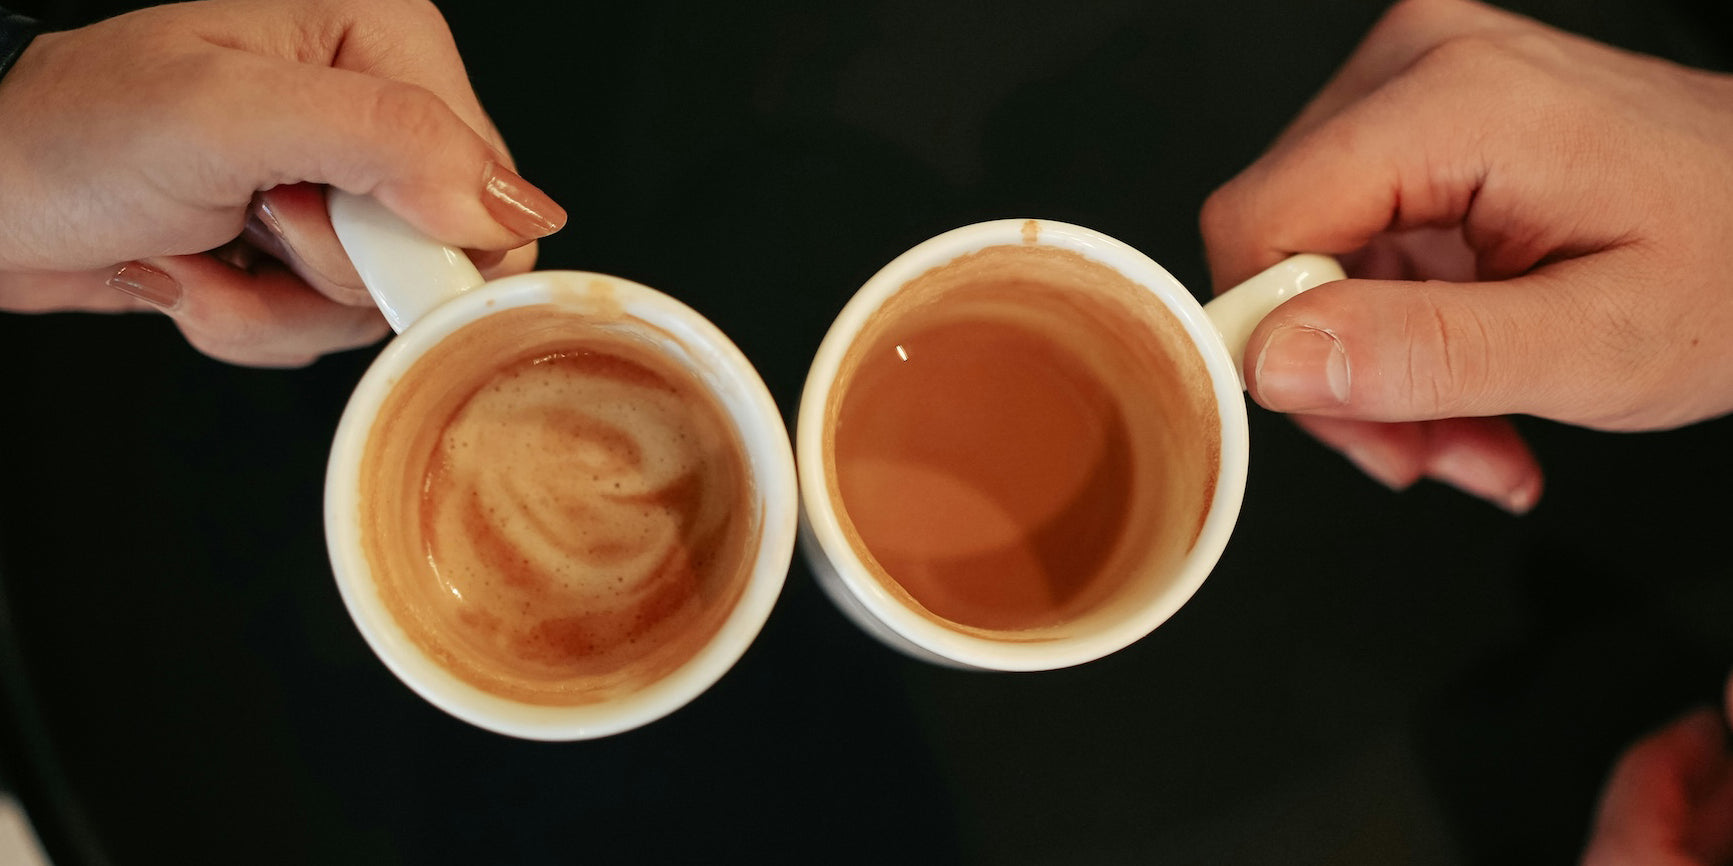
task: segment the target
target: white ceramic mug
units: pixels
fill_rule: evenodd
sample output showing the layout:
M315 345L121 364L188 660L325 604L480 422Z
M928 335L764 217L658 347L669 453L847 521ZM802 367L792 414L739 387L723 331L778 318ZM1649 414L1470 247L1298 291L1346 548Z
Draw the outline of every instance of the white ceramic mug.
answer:
M759 633L783 586L795 543L796 495L792 454L783 420L757 371L725 335L692 309L652 289L614 277L578 272L534 272L485 283L462 251L429 240L372 199L333 191L329 202L333 225L367 287L400 336L384 349L359 383L341 419L332 448L325 492L325 525L329 554L344 602L367 643L397 677L432 704L462 720L496 732L530 739L569 740L605 736L646 724L680 708L717 681L734 664ZM745 588L710 641L677 669L633 692L594 703L563 707L522 703L483 690L452 674L420 649L381 601L361 539L359 477L365 446L386 395L419 358L457 330L487 316L522 306L553 303L585 314L603 308L611 327L632 329L690 372L716 397L743 442L758 520L758 543Z
M962 668L996 670L1044 670L1079 664L1113 653L1142 638L1174 614L1199 588L1223 551L1241 506L1248 461L1247 418L1239 362L1251 333L1259 321L1284 300L1311 287L1344 277L1340 266L1326 255L1293 256L1203 306L1156 262L1126 244L1086 228L1051 221L1003 220L967 226L930 239L900 256L867 281L839 315L821 345L805 383L795 434L801 493L800 548L823 589L852 620L885 643L916 658ZM905 592L895 591L875 576L843 524L826 439L833 394L848 354L886 304L921 276L986 248L1034 244L1068 251L1109 267L1156 298L1178 319L1205 366L1220 429L1214 490L1190 547L1161 574L1140 575L1098 609L1035 634L1013 637L984 634L934 616Z

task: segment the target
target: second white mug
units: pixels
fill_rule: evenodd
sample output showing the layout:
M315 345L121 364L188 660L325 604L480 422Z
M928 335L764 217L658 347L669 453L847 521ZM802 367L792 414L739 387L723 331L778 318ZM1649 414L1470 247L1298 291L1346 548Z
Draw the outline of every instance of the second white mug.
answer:
M1333 258L1296 255L1204 305L1148 256L1097 231L1051 221L1003 220L959 228L914 247L869 279L838 316L817 353L802 394L795 440L801 492L800 548L821 586L846 615L889 646L928 661L977 670L1040 670L1080 664L1123 649L1170 618L1201 586L1225 547L1241 506L1248 461L1247 418L1238 361L1255 325L1287 297L1344 275Z

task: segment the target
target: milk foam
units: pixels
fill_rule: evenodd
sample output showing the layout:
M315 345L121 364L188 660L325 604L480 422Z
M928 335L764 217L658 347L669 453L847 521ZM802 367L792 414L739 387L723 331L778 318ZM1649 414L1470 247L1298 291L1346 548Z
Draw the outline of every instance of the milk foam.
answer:
M572 703L600 699L676 665L706 641L743 585L754 529L741 446L717 403L690 374L642 343L542 312L527 341L507 330L436 348L459 354L517 339L505 362L481 367L461 386L438 379L455 358L424 357L405 379L395 425L417 433L384 435L386 411L370 443L364 476L377 481L370 501L378 534L390 538L370 551L384 596L414 640L451 670L485 688L531 702Z

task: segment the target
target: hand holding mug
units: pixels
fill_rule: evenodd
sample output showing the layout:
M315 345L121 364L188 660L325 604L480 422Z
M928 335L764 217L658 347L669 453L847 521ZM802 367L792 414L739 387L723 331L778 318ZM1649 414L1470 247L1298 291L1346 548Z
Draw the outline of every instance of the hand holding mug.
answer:
M1503 415L1524 413L1605 430L1663 430L1733 410L1733 245L1733 207L1733 79L1619 51L1468 0L1406 0L1391 9L1337 75L1256 163L1211 196L1201 218L1211 266L1218 287L1231 285L1294 250L1342 254L1354 278L1310 293L1278 309L1253 334L1245 358L1250 394L1265 406L1285 413L1382 482L1397 488L1431 476L1520 513L1535 504L1543 482L1536 460Z
M270 0L224 0L153 7L79 29L38 35L0 82L0 262L0 310L166 311L196 348L220 359L265 366L303 365L326 352L372 343L387 332L330 229L319 184L373 194L424 232L459 247L480 251L491 276L522 272L534 261L533 241L563 224L564 211L516 175L499 135L477 102L445 23L434 6L421 0L277 2Z

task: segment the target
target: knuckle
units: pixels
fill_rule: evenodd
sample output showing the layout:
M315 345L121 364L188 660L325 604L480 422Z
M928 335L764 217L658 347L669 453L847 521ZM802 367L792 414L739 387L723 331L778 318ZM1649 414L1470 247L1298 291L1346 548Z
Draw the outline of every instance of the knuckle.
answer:
M443 14L431 0L347 0L351 6L360 7L355 12L355 18L364 29L388 31L392 34L400 35L405 32L415 33L423 39L427 34L450 40L450 28Z
M1668 398L1676 389L1669 384L1688 380L1677 341L1671 335L1690 331L1690 321L1668 322L1656 307L1623 293L1604 293L1595 302L1580 305L1582 321L1572 324L1572 330L1584 337L1578 361L1580 381L1595 384L1584 390L1590 402L1575 408L1591 425L1605 429L1634 429L1654 426L1669 412Z
M365 110L366 121L378 134L411 141L443 141L448 109L435 94L423 87L398 81L383 81L375 91L370 104Z
M1563 80L1558 73L1564 63L1557 37L1549 33L1525 30L1487 30L1457 34L1443 39L1422 53L1412 65L1414 73L1452 82L1462 82L1477 88L1483 99L1489 96L1529 103L1536 89L1558 86Z
M1488 72L1494 68L1500 73L1507 72L1510 64L1517 59L1507 37L1479 32L1454 35L1443 39L1423 52L1412 65L1416 73L1455 77L1468 73Z
M1205 200L1199 214L1199 225L1202 236L1207 244L1226 237L1237 217L1238 206L1234 200L1234 182L1230 181L1210 194Z
M1471 305L1444 306L1427 286L1423 284L1415 290L1405 318L1404 331L1408 348L1404 384L1416 413L1435 418L1477 413L1479 399L1488 392L1492 367L1489 355L1489 338L1487 325Z
M1556 36L1543 31L1503 30L1466 33L1443 39L1420 55L1403 75L1417 92L1432 100L1447 99L1464 114L1472 113L1476 127L1505 141L1546 141L1557 147L1577 146L1596 137L1585 135L1606 123L1598 107L1602 101L1586 88L1581 78L1570 73L1572 66Z
M400 4L403 14L414 24L429 32L449 36L450 32L449 25L442 13L431 0L403 0Z
M1479 101L1483 110L1494 110L1500 105L1518 107L1524 113L1543 111L1553 104L1569 82L1558 71L1566 67L1556 36L1543 32L1499 30L1462 33L1445 38L1423 52L1410 67L1410 74L1424 78L1430 87L1455 85Z
M1434 24L1446 15L1454 13L1469 5L1461 0L1399 0L1390 5L1374 26L1373 33L1382 33L1390 31L1403 32L1424 32L1434 29Z
M432 0L371 0L366 4L373 9L383 10L380 14L402 21L410 21L416 24L424 24L437 21L443 28L445 19Z

